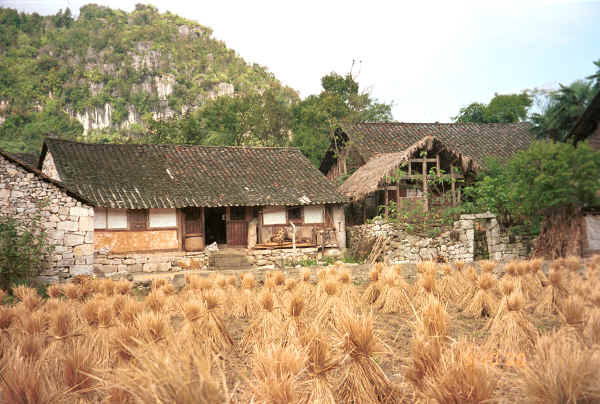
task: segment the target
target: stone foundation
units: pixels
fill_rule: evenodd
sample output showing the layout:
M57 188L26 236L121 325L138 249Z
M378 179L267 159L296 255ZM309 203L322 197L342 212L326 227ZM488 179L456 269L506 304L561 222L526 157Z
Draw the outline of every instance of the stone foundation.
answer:
M481 214L463 215L453 225L453 230L445 232L434 238L429 238L408 234L395 224L379 222L364 225L347 227L350 237L350 248L355 250L361 239L377 237L382 234L390 238L384 250L384 260L390 264L435 260L446 262L460 261L471 262L477 259L486 258L479 255L481 247L487 247L487 258L499 261L528 258L533 242L530 238L519 236L512 236L502 230L493 214L485 213ZM480 239L486 242L476 250L476 231Z
M93 267L95 275L107 277L125 277L130 274L145 272L163 272L189 270L204 270L208 269L209 258L210 252L187 252L183 251L171 252L143 253L117 254L106 254L96 250ZM267 270L282 267L291 267L310 260L315 261L318 257L318 248L310 248L259 250L235 250L232 254L238 255L242 253L247 260L250 268ZM342 254L339 249L326 249L325 256L336 256ZM221 250L220 253L226 253L228 250Z

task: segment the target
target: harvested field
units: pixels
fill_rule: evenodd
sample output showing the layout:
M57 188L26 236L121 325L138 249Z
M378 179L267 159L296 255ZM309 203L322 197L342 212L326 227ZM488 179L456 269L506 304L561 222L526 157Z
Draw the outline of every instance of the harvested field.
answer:
M258 280L253 274L187 275L184 288L177 290L165 279L155 279L147 296L133 295L130 282L81 278L75 283L49 287L47 300L39 297L33 289L21 286L12 291L18 302L0 307L0 403L90 402L159 403L234 402L284 403L521 402L600 402L600 256L583 263L574 258L552 261L548 278L541 270L541 261L512 262L499 271L496 263L444 265L421 263L411 277L404 266L385 267L380 264L358 274L340 263L326 268L304 269L293 274L271 271Z

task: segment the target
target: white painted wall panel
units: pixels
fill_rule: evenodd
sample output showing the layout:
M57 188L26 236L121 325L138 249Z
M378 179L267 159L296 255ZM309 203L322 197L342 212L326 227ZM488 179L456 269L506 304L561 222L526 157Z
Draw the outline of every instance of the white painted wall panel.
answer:
M263 225L282 224L286 224L286 209L273 209L271 210L265 210L263 213Z
M304 206L304 223L308 224L311 223L323 223L323 217L324 215L322 206Z
M109 229L128 229L127 216L127 209L108 209L108 214L107 223Z
M176 209L168 209L149 209L149 228L172 227L176 227L177 223L176 216Z
M105 208L94 208L94 228L97 229L106 229L107 223L107 209Z

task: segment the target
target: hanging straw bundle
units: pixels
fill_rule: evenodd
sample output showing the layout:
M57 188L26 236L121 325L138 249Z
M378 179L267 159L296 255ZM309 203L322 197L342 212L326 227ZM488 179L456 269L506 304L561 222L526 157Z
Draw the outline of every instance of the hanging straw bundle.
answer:
M490 272L485 272L479 275L477 282L478 289L472 299L465 307L463 314L469 317L475 318L482 317L490 317L494 315L498 307L498 302L492 291L495 287L496 283L496 279Z
M490 328L490 334L486 342L486 346L490 351L508 355L517 355L521 353L528 354L533 350L538 333L535 327L526 315L523 309L525 303L524 298L520 292L516 291L511 294L507 299L506 310L501 316L496 316L493 321Z
M347 356L348 360L342 369L342 373L337 390L338 401L342 403L372 403L385 402L390 399L393 392L390 381L374 359L374 355L382 352L383 344L374 330L374 322L372 314L358 315L346 310L341 316L336 330L339 349Z

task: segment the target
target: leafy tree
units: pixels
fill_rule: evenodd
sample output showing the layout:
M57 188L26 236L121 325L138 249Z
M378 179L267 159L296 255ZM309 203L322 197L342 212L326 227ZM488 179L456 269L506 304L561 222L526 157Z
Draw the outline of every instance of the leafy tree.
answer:
M336 131L341 127L345 127L361 121L387 121L392 120L391 105L378 102L370 97L368 93L360 91L358 83L350 72L345 77L333 72L321 78L322 92L317 96L311 96L302 101L293 111L293 126L294 139L292 143L299 148L318 166L331 142L338 149Z
M519 94L509 94L505 95L499 94L495 94L494 98L486 105L481 103L473 103L466 107L461 108L458 115L452 119L456 122L463 123L512 123L526 120L528 110L532 103L531 96L526 92Z
M545 109L540 113L533 113L531 119L534 125L534 131L539 138L545 137L559 141L566 141L572 129L579 118L583 113L596 92L592 82L584 80L578 80L567 86L561 84L558 90L547 93L547 101Z
M536 141L526 150L516 153L508 162L502 163L492 161L488 162L488 168L472 186L465 187L464 194L466 200L465 209L472 211L490 211L503 217L506 223L525 223L536 229L543 215L555 210L568 207L576 209L582 209L597 205L599 201L596 193L600 186L600 153L593 150L587 143L583 142L576 147L568 143L548 141Z

